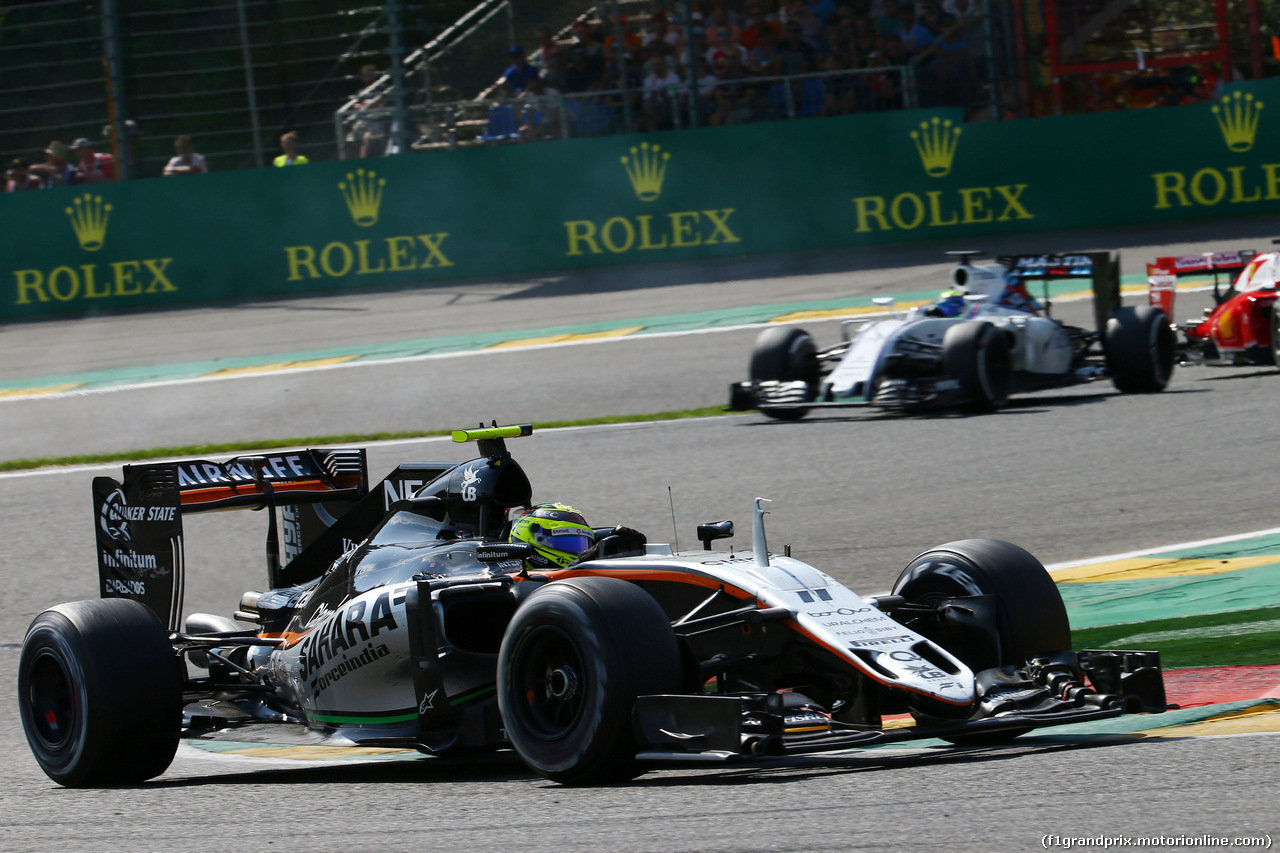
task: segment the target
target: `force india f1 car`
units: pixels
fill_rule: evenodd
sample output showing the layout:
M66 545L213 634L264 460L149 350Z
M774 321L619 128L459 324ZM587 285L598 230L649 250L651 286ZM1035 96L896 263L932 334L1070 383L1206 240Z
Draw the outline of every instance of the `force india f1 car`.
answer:
M1121 306L1118 258L1107 253L1009 256L993 264L971 265L975 252L953 252L961 261L952 272L952 289L933 306L911 309L904 318L847 320L842 326L842 342L820 350L810 334L795 327L774 327L760 333L751 356L748 381L730 386L730 409L758 409L774 419L800 419L811 408L869 406L904 409L940 405L964 405L983 412L1001 407L1011 393L1071 385L1109 376L1119 391L1132 394L1164 390L1173 372L1176 337L1158 308ZM1048 281L1069 278L1092 278L1097 332L1065 325L1049 315ZM1028 293L1024 281L1044 280L1047 295L1043 306Z
M1280 253L1244 250L1192 256L1160 258L1148 267L1149 302L1172 318L1177 279L1186 276L1213 276L1214 307L1206 309L1206 317L1188 321L1175 327L1184 337L1179 349L1183 362L1227 365L1280 364L1280 320L1275 311ZM1229 285L1225 293L1220 289L1219 275L1228 274Z
M712 542L734 535L730 521L698 526L703 549L677 553L625 527L596 529L592 548L565 569L526 569L533 545L503 539L509 511L531 503L530 483L503 440L532 432L526 425L455 432L455 440L478 439L481 456L464 463L401 465L371 492L362 450L323 450L125 467L122 484L103 476L93 481L102 599L61 604L36 616L22 644L19 679L21 717L31 749L47 776L66 786L130 785L165 772L181 738L305 744L400 746L442 756L511 747L539 774L571 785L632 778L654 763L729 761L937 737L961 744L1010 740L1032 728L1166 708L1158 652L1073 650L1065 608L1052 580L1035 557L1006 541L964 540L929 550L906 565L890 593L864 598L798 558L768 551L758 498L749 550L712 550ZM183 524L189 514L228 508L267 508L269 592L246 592L234 618L192 613L180 630ZM915 726L886 726L886 716L910 713ZM281 526L290 560L276 557Z

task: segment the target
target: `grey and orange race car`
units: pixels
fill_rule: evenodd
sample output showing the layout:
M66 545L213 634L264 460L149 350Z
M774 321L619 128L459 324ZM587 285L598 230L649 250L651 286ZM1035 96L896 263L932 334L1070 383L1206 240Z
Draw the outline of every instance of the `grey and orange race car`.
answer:
M934 737L959 743L1007 741L1032 728L1166 708L1158 653L1150 651L1073 651L1066 611L1053 581L1032 554L1004 541L967 539L927 550L907 565L889 593L864 598L800 559L768 550L761 499L754 500L750 548L717 550L712 543L734 535L730 521L699 525L700 549L678 553L626 527L592 529L590 549L564 568L529 569L535 546L505 538L510 512L532 503L531 483L504 441L533 431L522 425L457 431L455 441L479 441L480 456L460 463L402 465L371 490L361 450L317 450L125 467L122 482L102 476L93 482L102 599L56 605L35 617L22 646L19 675L21 717L32 752L48 776L67 787L133 784L164 773L182 739L407 747L440 756L513 747L533 771L560 782L580 784L632 778L652 766L680 761L725 762ZM233 617L191 613L180 627L184 526L195 513L230 508L267 509L268 591L245 593ZM885 726L886 715L912 714L915 726Z

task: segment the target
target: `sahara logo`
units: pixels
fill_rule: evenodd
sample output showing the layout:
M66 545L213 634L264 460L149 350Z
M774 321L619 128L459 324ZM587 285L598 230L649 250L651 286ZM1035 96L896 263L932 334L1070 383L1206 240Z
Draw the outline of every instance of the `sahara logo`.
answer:
M113 206L109 203L104 204L102 197L86 193L83 197L75 199L73 207L66 208L65 213L69 217L77 239L81 247L87 251L98 251L104 244L110 213Z
M1154 210L1196 207L1213 207L1222 203L1235 204L1280 200L1280 162L1256 165L1232 165L1219 168L1207 166L1192 173L1173 171L1152 173L1155 195ZM1236 91L1223 97L1210 108L1228 152L1239 154L1251 151L1254 147L1264 104L1252 94Z
M50 269L33 269L13 270L16 297L12 304L19 305L55 302L72 302L85 299L109 297L122 297L177 291L178 287L169 279L167 269L174 258L150 258L98 264L63 265ZM79 246L87 252L97 252L104 247L113 205L97 195L86 193L65 209Z
M1223 96L1220 105L1214 105L1211 110L1217 121L1227 147L1234 152L1246 152L1253 148L1263 103L1255 100L1253 94L1243 94L1237 90L1233 95Z
M638 199L647 202L657 200L661 193L668 162L671 156L669 152L661 152L660 146L644 142L639 148L633 147L629 150L631 157L623 156L620 159Z
M385 178L377 178L377 173L371 170L367 172L363 169L358 169L354 174L348 173L345 181L337 184L355 224L361 227L368 227L377 223L383 192L387 182Z
M728 223L736 208L709 209L629 216L614 216L602 221L572 220L563 222L566 234L567 256L622 254L638 251L737 243L741 242ZM629 149L629 154L619 158L637 200L647 203L657 201L661 196L671 155L656 144L644 142Z
M954 157L957 151L961 128L955 127L950 119L943 120L936 116L930 121L921 122L919 131L911 131L910 136L913 141L927 175L934 177L944 177L950 173Z
M855 234L900 230L910 231L920 227L939 227L1035 219L1034 215L1022 199L1030 184L1017 183L992 186L965 187L952 190L937 189L899 192L891 197L876 195L854 197L856 222ZM951 173L962 131L952 120L935 116L919 123L918 129L909 133L925 173L929 178L944 178Z
M450 267L454 264L443 251L442 244L449 235L444 233L390 236L377 240L332 241L322 246L304 245L284 246L288 282L374 274ZM348 174L337 185L354 225L367 229L377 224L387 182L374 171L361 168Z

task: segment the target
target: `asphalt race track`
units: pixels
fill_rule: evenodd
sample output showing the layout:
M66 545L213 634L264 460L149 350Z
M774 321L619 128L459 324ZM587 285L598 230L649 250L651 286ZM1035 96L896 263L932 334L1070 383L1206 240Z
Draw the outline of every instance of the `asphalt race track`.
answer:
M879 750L736 767L663 769L626 786L570 790L534 778L510 755L463 761L313 762L211 755L183 746L172 768L156 782L123 791L67 791L50 783L30 756L18 721L13 687L22 634L33 616L49 604L96 595L88 482L112 467L0 474L0 539L5 542L6 591L0 605L0 850L341 849L688 850L1041 849L1043 836L1280 836L1280 737L1116 738L1076 743L1036 737L1000 748ZM780 424L757 415L541 432L510 444L530 474L537 499L571 501L594 523L624 522L663 542L675 535L688 548L697 522L733 518L746 548L752 497L770 497L769 539L866 594L886 590L906 562L928 547L971 535L1010 539L1051 563L1278 526L1280 515L1280 373L1273 368L1181 369L1164 395L1120 396L1104 382L1025 397L993 416L892 417L859 410ZM6 421L0 459L258 438L545 420L722 404L728 382L741 377L754 329L517 352L0 403ZM946 268L934 248L820 257L789 277L782 259L677 269L581 274L537 282L470 283L450 288L0 327L3 379L239 354L296 351L341 338L368 343L486 328L533 328L570 321L822 298L847 291L896 293L930 288ZM187 611L231 612L244 589L262 589L264 520L253 512L193 518L187 527ZM1127 272L1155 255L1266 246L1269 223L1255 219L1215 226L1025 240L990 251L1124 248ZM462 460L466 450L444 440L375 445L370 456L375 477L402 461ZM830 322L813 326L820 339L839 334Z

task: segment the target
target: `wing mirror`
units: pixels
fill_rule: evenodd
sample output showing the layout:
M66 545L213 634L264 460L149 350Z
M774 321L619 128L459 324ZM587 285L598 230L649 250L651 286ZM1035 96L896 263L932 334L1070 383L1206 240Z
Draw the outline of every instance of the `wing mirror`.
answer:
M730 538L735 534L732 520L721 521L697 525L697 537L702 543L705 550L711 550L711 542L716 540Z

